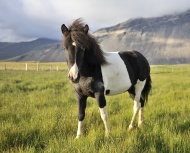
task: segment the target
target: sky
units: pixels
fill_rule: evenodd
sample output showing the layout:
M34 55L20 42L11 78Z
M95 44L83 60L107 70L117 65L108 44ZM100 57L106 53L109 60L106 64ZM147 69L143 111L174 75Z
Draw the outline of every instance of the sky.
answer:
M69 25L76 19L82 18L84 22L88 24L90 28L90 34L101 28L108 27L112 26L125 21L132 18L146 17L157 17L171 14L180 13L190 9L190 0L0 0L0 42L13 42L28 41L33 40L39 38L48 38L60 40L62 39L62 34L60 28L62 24Z

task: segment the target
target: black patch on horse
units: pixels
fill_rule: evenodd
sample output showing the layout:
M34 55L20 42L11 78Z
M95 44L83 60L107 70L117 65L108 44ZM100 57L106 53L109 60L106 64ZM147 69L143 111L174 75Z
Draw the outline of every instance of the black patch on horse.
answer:
M136 51L120 51L119 54L121 58L124 62L128 71L130 79L132 83L132 85L135 85L137 82L137 80L144 81L148 76L150 72L150 68L148 63L145 57L140 53Z
M107 96L110 92L110 90L106 90L105 94L106 93Z

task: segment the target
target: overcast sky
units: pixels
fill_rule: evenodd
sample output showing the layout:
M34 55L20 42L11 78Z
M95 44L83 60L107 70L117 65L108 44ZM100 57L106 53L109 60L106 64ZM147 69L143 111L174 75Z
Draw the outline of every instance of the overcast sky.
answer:
M156 17L169 14L179 13L185 11L190 8L190 0L0 0L0 42L10 41L15 42L23 41L27 41L41 37L44 37L56 39L62 39L60 28L63 23L68 25L74 20L78 18L82 17L86 23L90 26L91 33L101 28L111 26L125 21L131 18L146 17Z

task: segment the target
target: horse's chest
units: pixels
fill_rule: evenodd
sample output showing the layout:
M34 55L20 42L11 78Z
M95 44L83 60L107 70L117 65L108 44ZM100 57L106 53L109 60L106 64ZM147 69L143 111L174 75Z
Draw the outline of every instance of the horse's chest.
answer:
M126 66L123 61L117 53L113 53L108 56L106 56L106 58L109 63L109 64L101 66L102 75L105 89L106 90L104 91L109 90L109 95L112 95L122 93L128 90L131 86L131 81L129 77L129 74L127 70Z
M94 93L103 87L103 86L102 82L97 81L92 78L94 77L81 77L80 81L78 82L80 83L74 84L73 83L76 92L81 95L90 96L90 97L94 97Z

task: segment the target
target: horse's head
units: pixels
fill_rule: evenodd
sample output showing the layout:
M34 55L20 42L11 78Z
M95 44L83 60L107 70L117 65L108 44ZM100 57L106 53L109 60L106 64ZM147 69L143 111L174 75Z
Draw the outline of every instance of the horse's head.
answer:
M71 26L69 29L63 24L61 27L62 32L64 36L64 45L67 62L69 69L69 71L68 76L71 82L76 83L79 81L80 75L80 71L83 61L86 48L84 44L83 46L83 37L84 39L86 34L87 35L89 29L88 25L83 26L83 25L77 23L76 21L75 25L71 25Z

